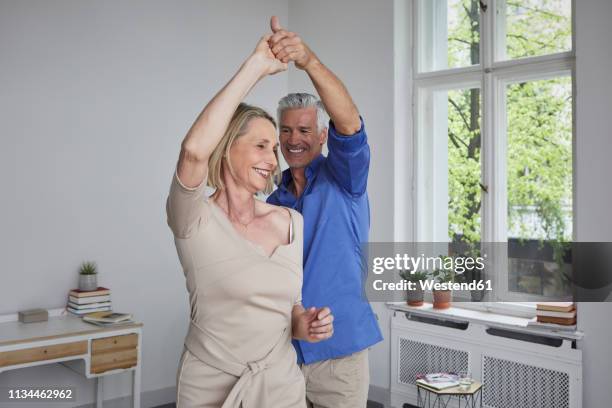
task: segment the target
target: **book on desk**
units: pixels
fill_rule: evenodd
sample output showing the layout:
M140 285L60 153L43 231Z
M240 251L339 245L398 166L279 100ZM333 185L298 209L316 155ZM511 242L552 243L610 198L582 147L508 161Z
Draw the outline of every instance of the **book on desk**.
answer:
M107 312L100 312L90 313L83 316L83 321L103 327L118 326L133 323L132 315L128 313L122 313L109 311Z
M73 289L69 291L68 298L68 302L66 308L67 311L74 315L81 317L87 314L95 312L102 312L111 311L112 307L110 295L110 289L103 287L99 287L92 291L85 291L78 289Z

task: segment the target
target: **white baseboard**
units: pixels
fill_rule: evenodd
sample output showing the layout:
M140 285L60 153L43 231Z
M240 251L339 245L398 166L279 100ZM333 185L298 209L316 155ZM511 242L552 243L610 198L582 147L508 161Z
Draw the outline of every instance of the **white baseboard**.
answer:
M141 407L146 408L154 407L175 402L176 396L176 387L173 386L162 389L143 392L141 394ZM132 396L126 396L108 400L104 400L103 403L104 408L132 408ZM95 401L89 404L81 405L75 408L95 408Z
M381 387L372 385L369 386L368 400L382 404L386 408L391 408L390 401L390 390L386 388Z

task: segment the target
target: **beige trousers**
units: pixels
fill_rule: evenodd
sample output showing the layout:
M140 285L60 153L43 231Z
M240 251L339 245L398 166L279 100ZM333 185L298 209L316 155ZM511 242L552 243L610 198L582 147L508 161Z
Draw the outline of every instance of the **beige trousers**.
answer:
M345 357L334 359L326 360L310 364L302 364L301 368L305 378L307 406L311 408L366 408L369 385L369 372L368 349L361 351Z

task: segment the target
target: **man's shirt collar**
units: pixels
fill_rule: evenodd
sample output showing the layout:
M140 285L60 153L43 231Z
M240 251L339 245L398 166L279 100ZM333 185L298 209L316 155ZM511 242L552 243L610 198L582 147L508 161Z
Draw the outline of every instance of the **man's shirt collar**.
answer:
M317 174L319 168L323 161L324 157L322 154L320 154L308 164L305 169L305 175L308 183L310 182L313 176ZM286 189L287 189L292 179L291 169L289 168L284 171L282 176L281 185Z

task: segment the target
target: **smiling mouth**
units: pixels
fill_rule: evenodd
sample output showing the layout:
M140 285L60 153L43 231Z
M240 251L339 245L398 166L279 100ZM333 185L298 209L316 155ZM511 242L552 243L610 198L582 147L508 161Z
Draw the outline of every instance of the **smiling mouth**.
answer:
M299 154L304 152L306 150L302 148L288 148L287 150L292 154Z
M263 169L254 167L253 168L255 171L256 172L264 178L266 178L267 179L270 175L271 172L268 170Z

